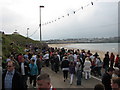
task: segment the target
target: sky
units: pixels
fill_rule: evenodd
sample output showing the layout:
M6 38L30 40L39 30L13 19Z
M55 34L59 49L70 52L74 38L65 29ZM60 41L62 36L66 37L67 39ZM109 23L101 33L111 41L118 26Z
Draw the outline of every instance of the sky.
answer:
M15 30L22 35L27 36L27 28L29 28L28 33L28 37L29 37L35 40L41 40L39 39L40 35L39 33L40 31L39 27L40 21L40 10L39 6L43 5L44 7L45 8L41 8L41 21L42 27L41 25L42 36L42 40L59 39L78 38L94 38L99 37L97 38L106 37L113 37L118 36L118 6L119 8L118 3L120 0L0 0L0 13L1 11L0 18L0 30L3 31L7 34L12 34ZM90 3L93 2L93 5ZM74 13L75 10L75 15Z

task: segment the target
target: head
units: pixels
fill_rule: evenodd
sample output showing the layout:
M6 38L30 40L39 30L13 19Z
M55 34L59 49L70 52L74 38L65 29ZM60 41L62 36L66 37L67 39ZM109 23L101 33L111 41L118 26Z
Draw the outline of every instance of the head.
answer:
M104 85L102 84L96 84L94 88L94 90L105 90L104 87Z
M22 62L25 62L25 57L22 57Z
M50 76L46 73L42 74L41 74L37 77L37 81L38 89L40 90L44 90L48 89L49 90L51 86L51 83Z
M111 82L111 86L113 90L119 90L120 88L120 77L116 77L112 78Z
M90 57L86 57L86 59L84 60L89 61L90 59Z
M109 67L107 71L108 74L111 75L114 73L115 69L110 67Z
M8 61L7 64L7 71L11 72L15 69L15 65L14 61Z
M68 59L68 57L66 55L64 60Z
M31 64L34 64L35 60L33 58L31 61Z
M114 75L115 73L115 75L119 75L119 68L115 67Z

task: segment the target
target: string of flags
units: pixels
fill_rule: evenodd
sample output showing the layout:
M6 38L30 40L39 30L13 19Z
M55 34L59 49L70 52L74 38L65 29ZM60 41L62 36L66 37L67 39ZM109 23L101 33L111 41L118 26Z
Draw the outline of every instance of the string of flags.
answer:
M69 13L67 14L62 16L57 18L57 19L46 22L41 24L43 26L53 23L67 16L68 16L72 15ZM85 9L83 8L90 6L88 5L93 5L93 2L90 2L90 3L84 6L82 6L78 9L75 11L73 11L73 14L75 14L79 11Z
M61 20L59 19L63 18L67 16L70 16L71 14L69 12L68 14L61 16L61 18L60 17L57 18L53 20L46 22L40 25L44 26L55 22L58 20ZM90 3L84 6L82 6L78 9L75 11L73 11L73 14L75 14L79 11L84 9L84 8L89 6L90 5L94 5L93 1L92 3L91 1ZM38 31L39 27L34 31L35 32L28 37L31 37ZM99 0L94 0L97 1Z

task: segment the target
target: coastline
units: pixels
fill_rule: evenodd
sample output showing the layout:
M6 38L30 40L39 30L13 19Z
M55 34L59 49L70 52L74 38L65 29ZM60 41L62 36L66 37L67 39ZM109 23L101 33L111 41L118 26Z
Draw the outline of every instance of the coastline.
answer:
M75 48L65 47L68 45L72 45L70 44L48 44L49 48L50 47L56 48L54 47L61 48L62 47L66 49L76 49L74 50L79 49L81 50L81 48L77 48L73 47ZM90 50L92 54L95 54L97 52L99 55L102 61L104 59L105 55L105 54L107 51L106 52L98 50ZM115 56L115 58L118 53L114 52L113 52ZM87 51L87 49L84 50ZM110 51L109 54L111 53Z

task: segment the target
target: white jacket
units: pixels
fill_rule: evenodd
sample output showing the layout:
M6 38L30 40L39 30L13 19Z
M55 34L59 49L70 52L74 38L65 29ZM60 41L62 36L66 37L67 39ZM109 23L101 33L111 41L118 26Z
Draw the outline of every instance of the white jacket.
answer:
M86 62L85 60L84 67L84 71L90 71L91 70L90 66L91 68L91 62L87 60Z

